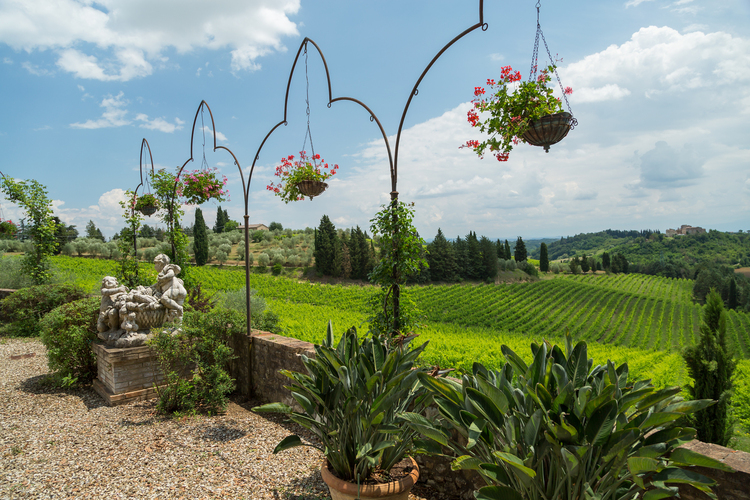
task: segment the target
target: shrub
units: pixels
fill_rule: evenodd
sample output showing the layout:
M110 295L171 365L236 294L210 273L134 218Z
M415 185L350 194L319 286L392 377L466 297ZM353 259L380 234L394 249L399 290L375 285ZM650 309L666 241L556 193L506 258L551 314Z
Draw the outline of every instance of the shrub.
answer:
M281 274L282 270L282 264L278 262L277 262L273 265L272 269L272 273L274 276L278 276Z
M39 336L39 322L45 314L62 305L86 297L84 290L77 286L68 284L52 284L50 285L40 285L18 290L0 302L0 308L4 317L10 322L6 328L5 333L14 336Z
M68 385L90 383L96 375L97 371L96 358L90 344L97 339L97 322L101 299L97 297L88 297L65 304L52 310L43 317L39 324L41 335L41 341L47 349L48 367L54 372L54 377L59 385Z
M157 406L158 410L164 413L185 412L190 413L200 411L211 414L225 410L228 402L228 395L235 387L235 383L225 368L230 360L236 357L228 342L234 333L244 333L246 324L242 314L234 310L216 308L209 313L185 312L181 333L173 335L161 327L148 344L154 349L165 376L166 385L158 389L159 399Z
M267 308L266 302L262 297L258 296L256 290L251 290L252 328L275 333L281 333L281 329L278 324L278 316ZM243 316L243 325L246 325L246 295L244 289L216 293L216 297L218 306L223 308L241 312Z
M258 256L258 264L263 267L268 266L270 262L270 258L268 254L266 253L260 253Z
M0 288L11 289L19 289L31 286L33 285L33 280L22 272L22 261L20 258L9 256L0 257Z

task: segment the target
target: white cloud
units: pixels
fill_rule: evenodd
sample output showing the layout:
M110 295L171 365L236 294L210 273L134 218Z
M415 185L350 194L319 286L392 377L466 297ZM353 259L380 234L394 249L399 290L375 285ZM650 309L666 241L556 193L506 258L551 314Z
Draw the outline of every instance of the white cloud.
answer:
M698 89L711 89L714 93L726 85L741 82L750 83L750 41L721 32L707 34L699 31L683 34L671 28L650 26L641 29L622 45L612 45L603 51L590 55L579 61L560 69L562 80L576 91L586 89L579 94L583 100L578 101L578 92L571 97L572 102L596 102L601 98L620 99L634 93L656 95L661 91L672 95Z
M231 71L260 69L259 58L272 52L286 50L281 38L299 35L296 25L288 18L299 11L301 0L228 0L220 3L192 2L188 5L178 0L105 0L95 3L89 1L59 0L55 2L7 0L0 4L0 41L17 50L34 51L52 50L57 56L57 66L81 78L108 81L125 81L150 75L153 71L152 62L165 63L167 58L162 54L171 48L183 54L197 49L228 50L231 55Z
M649 1L654 1L652 0L629 0L625 5L626 8L633 6L637 6L641 4L642 3Z
M177 118L174 119L175 123L168 122L163 118L155 118L149 121L148 115L141 113L136 116L135 120L145 122L140 125L141 128L145 128L151 130L156 130L167 133L172 133L176 130L182 130L184 121Z
M27 61L27 62L22 63L22 67L26 70L33 75L40 76L46 76L54 74L54 72L46 69L40 68L36 65L34 65Z
M216 139L221 142L227 142L228 140L226 136L221 132L217 131L216 134ZM204 126L203 131L211 137L213 137L213 133L214 133L208 126Z
M579 103L595 102L613 100L619 100L631 94L630 90L620 87L616 84L608 84L598 88L591 88L585 87L575 90L575 101Z
M83 123L73 123L69 126L73 128L94 129L116 127L127 125L132 122L126 119L127 109L125 109L129 101L124 98L124 93L121 92L116 96L109 95L103 99L100 106L106 109L99 120L88 120Z
M53 128L49 125L46 125L41 127L33 129L35 131L43 131L50 130Z
M3 62L5 64L14 64L13 60L8 57L4 57Z

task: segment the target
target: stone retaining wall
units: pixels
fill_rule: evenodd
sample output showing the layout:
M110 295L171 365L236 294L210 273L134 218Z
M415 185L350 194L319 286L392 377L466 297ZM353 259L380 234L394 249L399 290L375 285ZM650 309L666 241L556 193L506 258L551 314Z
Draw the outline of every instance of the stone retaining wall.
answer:
M1 300L7 297L17 290L11 289L0 289L0 300Z
M282 369L305 372L298 354L303 353L310 357L315 356L313 344L265 332L255 332L251 340L245 334L232 340L239 358L233 363L232 376L237 378L238 391L244 396L253 397L262 402L283 402L290 405L294 402L288 390L284 388L290 380L278 372ZM737 473L726 473L710 469L695 469L700 473L716 480L720 484L716 491L720 500L750 500L750 454L696 441L685 446L706 455L718 459L736 469ZM474 499L473 490L484 485L483 481L475 474L464 471L452 471L448 460L438 457L416 456L420 466L420 482L426 483L449 498ZM705 500L707 495L688 487L680 489L681 497L690 500Z

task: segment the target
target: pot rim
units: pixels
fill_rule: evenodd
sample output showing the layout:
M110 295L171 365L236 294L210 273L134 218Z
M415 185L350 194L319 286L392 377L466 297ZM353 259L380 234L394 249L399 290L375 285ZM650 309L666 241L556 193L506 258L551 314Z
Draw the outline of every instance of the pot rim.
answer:
M328 468L328 460L324 458L321 468L321 474L324 482L331 488L343 493L351 495L358 495L364 498L374 498L381 497L385 495L394 495L406 491L410 491L417 481L419 477L419 467L413 457L406 457L411 461L414 468L407 476L397 481L373 485L358 485L355 483L343 480L333 475Z

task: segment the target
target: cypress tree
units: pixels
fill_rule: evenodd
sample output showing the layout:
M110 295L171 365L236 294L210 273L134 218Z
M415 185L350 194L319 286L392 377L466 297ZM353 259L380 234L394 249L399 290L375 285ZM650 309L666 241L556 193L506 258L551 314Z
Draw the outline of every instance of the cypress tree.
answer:
M516 244L514 248L514 257L516 262L521 262L527 260L527 252L525 246L525 244L520 236L519 236L517 240Z
M479 242L476 236L476 233L470 231L466 238L466 259L465 263L466 269L466 275L468 279L481 279L482 269L482 257Z
M738 305L737 290L737 285L735 280L733 276L730 279L730 283L728 297L727 305L728 309L736 309Z
M509 243L507 239L506 239L504 243L505 250L504 254L504 260L511 260L512 255L511 252Z
M458 277L458 272L455 252L453 247L444 236L440 227L434 239L428 246L428 253L427 258L430 271L431 279L435 281L455 281Z
M585 253L584 253L582 258L581 259L580 264L581 270L585 273L589 271L590 267L589 260Z
M217 210L216 220L213 230L216 234L224 232L224 226L226 221L224 217L225 217L225 212L221 209L220 205Z
M460 236L457 236L453 244L454 251L456 258L457 267L460 278L464 279L468 279L466 263L467 257L467 245L466 241L461 239Z
M207 234L207 230L201 209L196 207L195 213L194 234L194 239L193 246L196 263L199 267L205 265L208 259L208 253L209 247Z
M610 256L607 252L603 252L602 257L602 266L605 271L609 271L611 268L611 261Z
M496 247L494 243L486 237L482 236L479 242L482 257L481 274L480 278L484 280L493 280L497 275L498 267L497 263L498 261Z
M732 436L732 427L728 417L732 386L731 379L737 364L726 346L726 328L727 316L720 294L712 289L707 296L698 344L687 347L683 352L689 375L695 382L687 388L692 399L711 399L718 402L714 405L696 412L694 416L694 425L697 431L697 440L726 446Z
M336 276L335 272L337 257L337 252L339 245L335 227L331 222L327 215L323 215L318 229L316 235L314 254L316 270L325 275Z
M542 242L540 248L540 270L543 272L549 272L549 264L548 251L546 243Z

